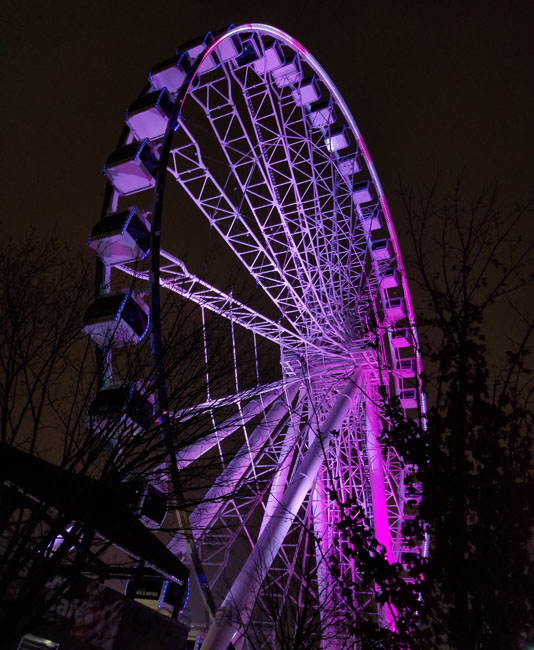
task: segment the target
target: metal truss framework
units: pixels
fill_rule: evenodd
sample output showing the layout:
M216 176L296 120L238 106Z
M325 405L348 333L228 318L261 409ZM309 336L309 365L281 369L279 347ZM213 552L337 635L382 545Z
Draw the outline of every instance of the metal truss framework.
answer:
M401 529L410 509L405 487L408 470L391 449L384 455L378 440L382 426L379 387L400 396L409 418L423 401L417 376L421 369L412 306L395 232L377 175L351 113L324 70L302 45L279 30L263 25L244 25L207 39L194 57L186 88L176 92L181 106L172 138L168 170L279 314L279 321L266 317L260 309L190 273L176 254L162 250L158 260L161 286L226 321L232 344L235 381L224 398L211 399L209 368L206 372L206 402L197 407L211 412L215 432L178 454L178 469L193 468L203 456L212 454L220 472L188 520L219 611L206 629L204 611L188 612L202 639L202 650L255 647L251 636L276 649L276 621L312 594L321 613L321 626L331 631L322 648L343 647L336 621L342 615L340 592L328 569L330 559L339 563L344 580L358 585L345 541L336 526L340 514L328 494L335 489L342 501L355 496L372 523L378 540L383 544L391 561L399 561L407 548ZM265 339L279 352L279 382L241 390L236 327L249 331L257 359L256 340ZM136 262L115 264L115 268L142 283L150 281L149 270ZM391 616L377 607L371 593L360 593L360 602L385 625L393 625ZM186 550L179 530L169 546L178 555ZM222 57L225 42L248 54ZM218 408L233 405L234 414L219 419ZM122 200L116 191L110 204L115 208ZM415 396L410 403L403 398L411 390Z

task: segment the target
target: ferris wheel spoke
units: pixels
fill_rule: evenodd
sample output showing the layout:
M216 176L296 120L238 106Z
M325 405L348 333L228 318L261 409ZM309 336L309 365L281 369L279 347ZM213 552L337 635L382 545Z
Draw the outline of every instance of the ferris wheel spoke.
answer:
M250 434L246 436L244 442L239 450L233 454L232 458L226 465L205 495L202 501L188 518L195 538L199 538L203 535L209 534L216 517L223 518L219 515L228 502L230 497L236 493L246 474L257 468L253 480L257 483L262 470L261 465L257 463L257 458L276 428L292 408L291 404L299 388L299 384L293 384L279 397L275 400L264 414L263 418ZM239 426L244 427L246 423L244 419L240 419ZM174 552L178 546L175 541L171 546ZM181 540L180 533L174 540Z
M193 444L185 447L177 453L178 468L183 469L206 453L227 437L231 435L245 423L257 416L283 393L284 389L290 385L290 381L281 381L268 386L247 390L240 394L231 395L199 405L177 416L184 422L197 411L205 412L218 407L225 407L231 404L237 404L242 401L246 403L241 408L239 413L230 416L217 426L215 431L210 432Z
M328 446L334 431L338 429L352 405L358 391L361 375L360 371L347 381L322 425L313 442L301 461L299 468L295 473L274 513L247 559L221 606L222 610L234 610L240 613L242 625L246 625L251 614L251 603L254 599L261 583L278 552L295 518L315 479L324 459L324 453ZM211 625L204 644L204 650L225 650L232 638L235 632L231 621Z
M295 448L291 449L287 455L283 456L285 436L285 427L274 431L270 428L269 434L261 451L247 463L233 464L233 471L239 466L239 480L236 484L233 498L224 500L220 503L216 516L212 521L211 526L203 530L202 541L203 545L209 547L223 540L228 550L244 534L248 541L249 550L254 548L258 535L256 522L250 528L250 523L258 519L257 514L263 512L265 498L273 481L273 471L276 478L276 469L286 464L291 466L295 463L294 454ZM241 457L248 452L250 443L247 439L240 451ZM258 428L251 436L260 435L263 439L264 433ZM225 568L221 567L220 572Z
M281 501L290 471L291 467L291 453L295 446L301 430L304 398L301 396L297 404L296 408L292 410L289 416L289 424L287 428L278 457L278 461L275 473L269 490L264 512L259 532L260 537L265 527L272 516L276 507Z
M302 145L302 133L293 135L288 132L287 122L291 127L291 122L277 110L273 96L273 90L270 84L258 84L255 80L248 85L239 79L234 70L234 76L242 86L243 92L247 100L246 104L250 120L255 130L259 149L262 153L261 160L270 180L271 191L275 197L279 217L278 238L283 239L287 252L283 253L282 264L284 268L294 266L305 295L314 312L323 314L322 320L332 325L332 313L325 314L325 309L329 303L325 298L325 289L322 272L313 278L313 270L319 268L313 238L309 237L308 219L303 218L302 201L313 189L313 179L299 187L294 174L292 147L300 149ZM297 228L290 229L290 221L286 214L286 207L295 209L298 216ZM299 239L294 239L298 233Z
M298 384L289 387L285 394L278 398L264 416L262 420L248 436L240 449L233 457L205 495L202 505L201 503L190 518L192 525L196 523L198 530L209 530L210 525L224 497L234 493L246 472L257 466L257 458L275 429L279 426L280 422L291 409L291 404L298 390ZM258 471L254 472L256 481L262 468L258 466Z
M267 83L263 85L253 82L253 94L262 98L257 109L265 114L256 116L249 102L249 110L260 136L260 146L270 150L262 157L268 165L272 160L271 177L279 176L278 195L283 194L282 209L285 223L292 224L291 234L298 237L297 246L302 249L304 267L313 279L312 286L319 292L318 309L342 303L340 299L346 297L356 278L361 278L368 249L367 239L355 225L357 221L350 189L339 170L339 155L325 144L332 141L330 127L313 129L305 113L304 102L298 100L303 75L301 57L297 53L298 81L289 94L283 95L285 87ZM262 133L263 123L277 118L276 128ZM323 327L328 327L330 322L338 317L337 309L329 312ZM273 101L276 94L279 102ZM280 155L274 154L280 148ZM310 84L303 89L309 90Z
M212 226L216 228L227 244L281 311L282 316L290 322L296 330L303 331L303 322L315 322L317 331L320 327L316 315L304 301L301 290L297 290L301 285L300 278L291 266L282 268L279 260L272 254L265 242L261 240L241 211L243 206L236 206L211 172L203 159L200 148L187 124L182 122L179 133L185 142L172 150L173 161L170 172L203 212ZM323 331L324 338L334 343L340 341Z
M213 286L189 272L182 261L165 251L161 251L161 255L165 262L161 269L160 285L165 288L202 307L237 324L259 336L285 348L296 350L305 346L315 348L319 351L325 351L321 346L308 340L298 332L294 332L270 319L228 294ZM148 282L148 271L140 271L127 264L117 264L116 268L135 278Z
M185 142L172 150L173 164L169 170L175 178L205 214L211 225L215 227L236 255L275 302L284 306L284 316L289 319L292 311L296 316L302 317L292 304L301 302L300 297L290 283L284 277L284 273L276 261L272 257L242 214L241 210L243 206L235 205L204 162L200 148L187 124L182 123L180 133ZM302 303L301 308L309 312Z
M358 229L352 197L339 172L338 155L325 148L325 134L313 129L307 120L301 120L306 148L292 157L292 166L302 174L307 170L309 174L307 181L313 195L313 204L319 207L319 217L313 221L315 228L311 235L316 247L316 269L322 273L325 286L325 292L330 301L343 303L347 295L361 295L361 292L347 291L362 277L368 248L366 239ZM316 162L310 166L309 160ZM341 268L345 271L340 275Z

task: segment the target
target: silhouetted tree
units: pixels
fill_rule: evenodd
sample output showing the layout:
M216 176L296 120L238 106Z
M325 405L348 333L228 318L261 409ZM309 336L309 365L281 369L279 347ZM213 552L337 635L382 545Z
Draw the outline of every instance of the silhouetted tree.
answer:
M41 619L80 574L100 579L133 574L133 560L108 554L115 540L106 531L122 534L117 523L124 511L132 514L131 526L140 525L140 501L147 483L159 486L166 497L167 518L159 525L152 526L162 534L178 531L176 510L192 510L221 468L211 457L196 475L186 474L178 493L168 479L168 459L159 424L161 414L155 407L142 427L122 412L108 412L99 417L89 416L89 407L98 389L94 346L81 331L82 315L93 300L91 291L94 264L82 255L69 255L59 241L31 237L19 242L7 238L0 247L0 443L3 450L0 479L2 494L0 552L0 621L3 643L15 642L29 627ZM213 432L214 422L206 401L206 362L209 366L213 395L228 394L228 382L234 386L234 367L228 363L228 330L221 326L221 319L200 318L197 308L173 296L163 305L165 373L171 412L169 430L177 453ZM135 347L122 349L113 359L114 383L134 389L147 400L155 390L149 343L146 339ZM48 480L45 486L32 485L27 476L17 478L6 464L14 458L30 471L38 468ZM219 404L221 417L232 418L237 406ZM211 344L204 347L204 332ZM248 388L242 372L242 387Z
M533 316L524 309L526 291L532 288L533 243L523 240L520 234L526 217L532 218L532 202L506 210L498 204L495 192L484 193L473 201L465 199L466 190L460 182L451 196L439 197L437 182L428 192L402 191L409 227L409 248L412 254L407 264L415 290L425 374L425 387L429 397L428 422L430 465L423 473L424 489L422 513L429 526L431 543L429 561L425 573L424 603L417 647L462 650L520 648L534 639L533 503L534 485L534 437L532 417L533 380L529 361L534 325Z

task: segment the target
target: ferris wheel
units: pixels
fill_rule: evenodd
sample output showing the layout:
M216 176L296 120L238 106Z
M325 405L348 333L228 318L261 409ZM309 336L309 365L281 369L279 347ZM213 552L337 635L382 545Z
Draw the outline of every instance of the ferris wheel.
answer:
M390 562L402 562L407 555L425 555L425 542L407 545L402 524L416 515L422 488L394 449L383 450L379 440L383 422L380 406L383 395L397 396L407 418L419 418L425 406L419 380L421 368L413 310L396 234L382 189L364 141L347 106L326 72L300 42L274 27L248 23L183 45L174 57L152 67L144 93L129 107L119 147L107 160L104 171L108 181L103 217L91 232L89 243L100 259L99 297L84 316L84 329L102 349L110 367L114 355L150 335L157 380L153 386L155 406L138 391L103 380L100 401L109 408L114 399L140 427L144 414L156 413L163 429L176 417L167 395L161 295L173 295L198 310L199 334L205 354L204 397L191 408L209 413L211 428L189 445L177 447L168 439L172 460L165 471L178 480L208 465L217 471L167 543L173 552L187 558L200 586L187 611L202 650L277 648L277 624L291 611L315 610L330 635L319 648L343 647L335 628L340 617L339 576L356 580L338 524L340 513L332 492L359 502ZM230 380L215 388L207 359L213 329L207 326L207 314L223 329ZM211 264L185 263L181 231L189 226L209 250ZM372 591L361 600L381 625L392 625L391 614L377 606ZM331 558L339 569L335 579L328 569ZM236 272L224 273L236 261Z

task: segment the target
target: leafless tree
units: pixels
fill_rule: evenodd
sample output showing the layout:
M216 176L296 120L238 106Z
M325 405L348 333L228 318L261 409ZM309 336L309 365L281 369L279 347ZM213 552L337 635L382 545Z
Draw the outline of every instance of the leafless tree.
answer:
M534 575L532 571L532 493L534 482L532 409L533 385L530 359L534 321L526 295L532 289L534 244L525 237L533 211L533 201L508 208L501 205L494 190L470 198L465 184L460 181L450 194L443 194L437 182L423 192L402 191L407 216L410 257L407 263L415 293L425 372L425 387L429 396L428 427L430 465L424 476L423 514L430 526L431 546L420 635L420 648L519 648L534 636Z
M116 540L108 531L118 534L116 517L133 514L123 525L139 526L144 485L157 485L166 498L167 515L161 525L153 524L161 539L178 528L176 511L191 511L220 469L212 458L208 458L202 472L184 476L179 493L168 483L168 459L159 424L161 414L154 408L142 425L120 411L108 411L105 416L91 414L90 406L99 388L94 346L81 331L82 315L93 299L91 292L93 263L82 255L70 255L58 241L31 237L21 242L4 240L0 254L0 400L2 508L0 514L2 529L2 568L0 572L0 608L4 639L15 639L44 614L79 574L104 579L122 574L126 577L134 562L110 561L109 552ZM206 362L209 366L213 395L225 394L235 369L228 362L228 334L217 319L201 319L194 307L173 297L164 303L166 381L171 412L169 428L176 452L214 431L209 409L198 405L206 402L205 387ZM154 391L154 374L148 340L134 347L122 349L113 359L114 380L147 401ZM46 485L31 483L32 471L46 477ZM230 403L219 408L230 419L237 407ZM63 575L55 590L50 588L52 578ZM205 349L203 335L206 331L211 345Z

